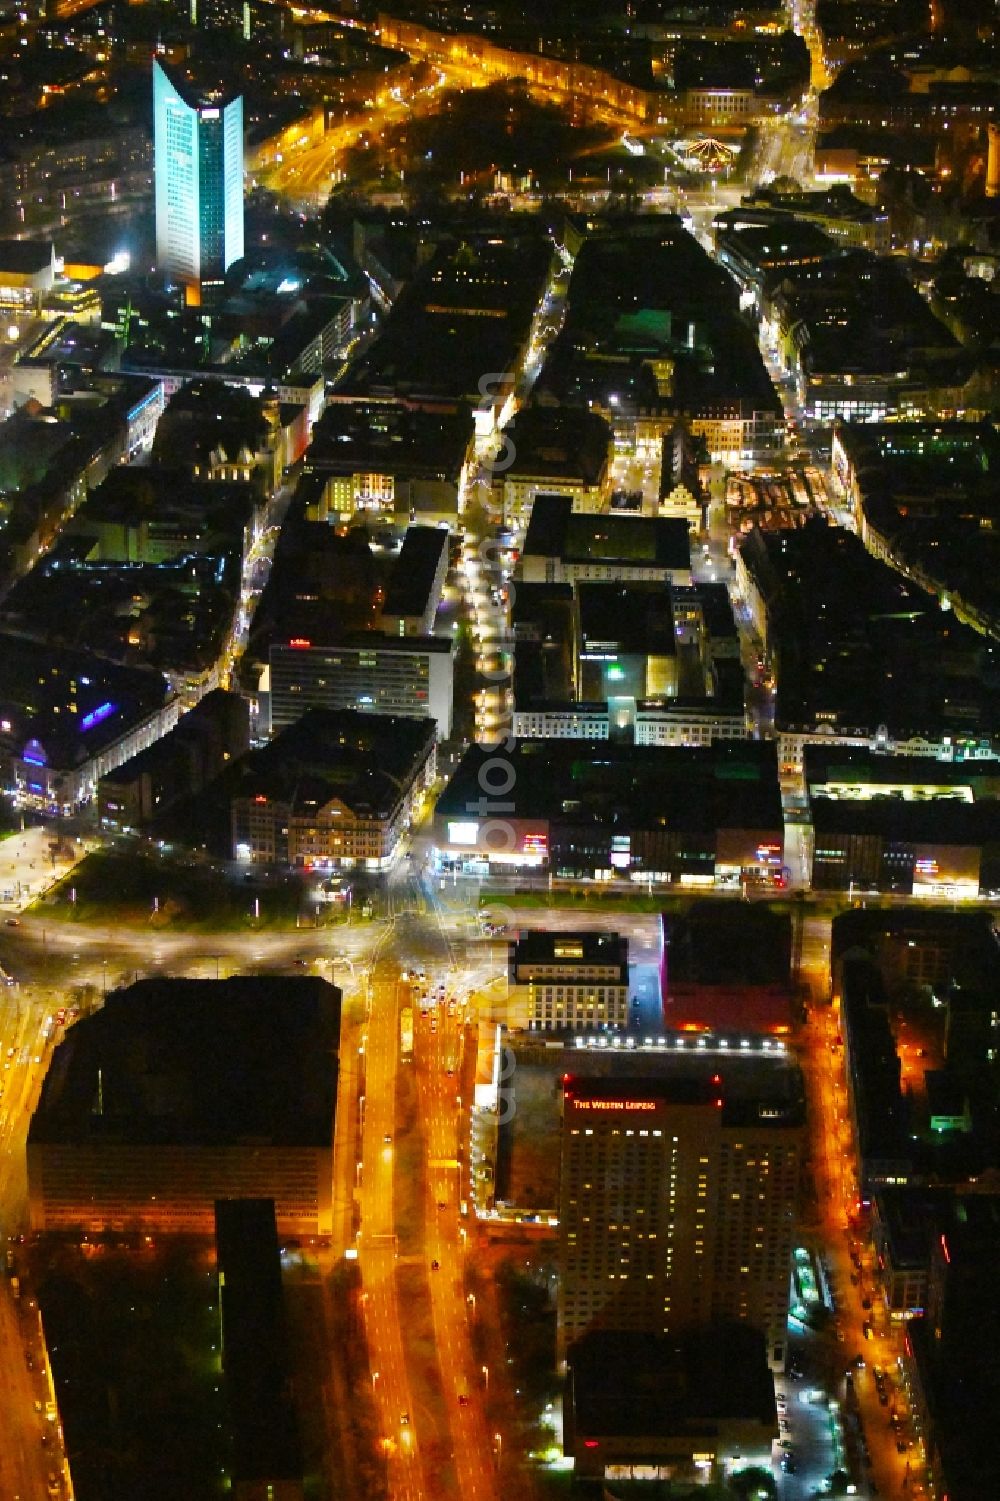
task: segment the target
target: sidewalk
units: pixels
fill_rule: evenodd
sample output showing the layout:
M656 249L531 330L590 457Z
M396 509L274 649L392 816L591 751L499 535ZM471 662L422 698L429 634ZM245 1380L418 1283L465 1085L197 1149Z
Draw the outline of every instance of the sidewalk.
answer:
M78 838L45 826L33 826L0 841L0 908L11 913L22 911L69 872L89 852L84 843ZM52 847L58 844L60 853L54 855Z

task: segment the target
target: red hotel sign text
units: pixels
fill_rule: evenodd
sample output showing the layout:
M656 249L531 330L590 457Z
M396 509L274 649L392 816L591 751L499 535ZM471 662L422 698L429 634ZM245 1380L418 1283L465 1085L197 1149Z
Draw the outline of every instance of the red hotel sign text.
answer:
M638 1100L595 1099L589 1100L573 1099L573 1109L584 1111L635 1111L650 1112L656 1110L657 1106L656 1101Z

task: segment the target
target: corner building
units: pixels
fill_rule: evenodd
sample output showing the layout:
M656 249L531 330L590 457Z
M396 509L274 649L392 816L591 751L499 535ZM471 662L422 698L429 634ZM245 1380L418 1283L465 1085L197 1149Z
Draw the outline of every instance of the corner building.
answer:
M70 1026L56 1049L30 1123L26 1150L30 1221L33 1231L212 1235L217 1199L267 1199L273 1201L279 1235L329 1236L333 1228L332 1190L340 1031L340 991L316 977L241 976L219 981L155 977L109 994L102 1009Z
M566 1076L564 1083L560 1225L559 1356L594 1328L672 1335L689 1326L731 1320L753 1325L767 1337L771 1358L781 1359L786 1326L795 1212L803 1147L801 1102L728 1101L723 1075L707 1058L694 1074L667 1078L589 1078Z

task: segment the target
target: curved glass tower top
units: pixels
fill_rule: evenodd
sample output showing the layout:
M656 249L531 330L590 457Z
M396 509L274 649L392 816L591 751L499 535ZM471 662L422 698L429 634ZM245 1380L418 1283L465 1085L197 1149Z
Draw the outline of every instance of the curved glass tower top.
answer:
M244 254L243 195L243 99L216 92L199 92L157 60L153 64L154 96L154 158L157 260L161 273L191 289L220 282L229 266Z

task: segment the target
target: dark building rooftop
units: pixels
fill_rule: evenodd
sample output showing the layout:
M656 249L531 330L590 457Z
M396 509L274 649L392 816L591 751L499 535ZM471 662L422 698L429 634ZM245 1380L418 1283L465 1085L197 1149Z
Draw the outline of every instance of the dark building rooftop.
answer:
M381 568L364 529L353 528L344 536L325 522L305 520L304 512L310 498L310 481L317 477L306 475L297 487L292 509L276 542L273 565L251 622L249 645L242 661L247 667L267 661L268 647L295 639L326 645L339 640L347 633L371 630L376 621Z
M731 265L735 271L761 282L769 274L788 266L812 262L830 253L835 247L829 237L813 223L798 220L790 215L778 217L767 223L753 222L755 218L763 218L736 207L716 216L717 242L723 263Z
M768 1365L764 1335L745 1325L697 1328L676 1339L654 1334L593 1330L573 1345L569 1353L569 1401L570 1453L591 1438L665 1439L685 1435L711 1434L716 1423L742 1419L778 1429L773 1382Z
M911 936L915 942L933 938L943 949L957 956L958 952L996 953L991 914L985 911L951 911L914 904L892 910L869 907L855 907L837 914L831 925L831 950L833 963L854 948L866 948L874 955L884 938L907 943Z
M540 712L546 707L556 705L568 709L582 709L588 706L574 702L575 682L573 658L569 638L561 640L518 640L515 644L512 676L515 708L522 712L534 709Z
M685 518L651 518L624 516L574 514L570 496L540 494L535 497L523 548L523 554L551 558L560 558L565 562L585 562L642 564L667 570L683 570L690 567L690 532Z
M515 778L509 794L513 818L546 818L575 827L619 824L622 830L647 828L698 831L726 828L777 829L783 825L774 744L762 742L716 742L708 748L666 748L609 742L589 749L578 742L520 739L510 755ZM439 818L462 818L481 801L480 766L493 752L481 746L469 748L436 805Z
M930 1242L938 1221L944 1218L953 1190L949 1186L922 1185L884 1185L875 1190L873 1200L881 1234L889 1250L894 1270L927 1268L930 1258Z
M158 423L152 451L153 462L175 467L189 467L204 463L212 452L222 449L230 462L235 462L243 449L254 455L264 442L268 431L263 402L242 388L230 386L217 379L189 381L174 393Z
M628 976L628 940L618 934L602 931L554 932L533 929L520 932L510 946L511 964L515 970L521 965L554 964L565 965L567 969L577 966L605 965L614 964L623 971L625 984Z
M852 1106L857 1129L863 1191L870 1191L870 1185L888 1171L894 1176L907 1175L911 1156L909 1113L900 1088L901 1069L888 1019L886 990L877 968L865 957L847 957L842 968L842 1014L851 1084Z
M407 528L401 549L392 571L382 606L383 616L421 616L427 607L443 556L447 553L449 542L448 532L442 528L412 525Z
M647 654L673 657L676 653L674 620L669 589L659 582L632 581L622 584L607 582L581 582L577 584L581 647L584 652L609 644L623 654Z
M895 564L939 595L946 595L961 616L996 638L1000 633L1000 498L997 491L997 474L1000 469L1000 442L989 424L924 422L892 424L843 424L838 429L838 440L854 467L861 512L871 535L887 548Z
M532 583L518 582L514 591L511 606L511 623L516 642L556 643L571 646L574 635L574 611L575 593L572 583Z
M28 1133L31 1144L186 1146L273 1145L329 1148L332 1140L337 1084L341 992L319 978L242 977L223 981L176 979L144 980L108 995L103 1009L73 1025L55 1051Z
M990 684L994 647L939 606L934 598L873 557L854 534L818 519L793 530L767 534L756 527L742 542L742 559L767 612L769 645L778 663L777 721L780 727L812 727L815 723L874 732L881 724L892 735L987 734L1000 720L1000 698Z
M751 1052L733 1048L723 1065L716 1056L707 1056L695 1049L693 1038L691 1050L680 1051L674 1048L637 1050L565 1047L551 1053L551 1067L581 1094L593 1090L607 1098L676 1098L680 1103L719 1098L719 1080L725 1103L723 1118L725 1124L768 1122L781 1126L802 1124L805 1112L803 1079L798 1064L783 1050Z
M217 688L206 694L189 710L180 716L175 728L101 778L102 817L121 811L107 804L148 777L152 782L150 816L159 817L173 803L189 793L201 790L229 760L245 753L249 745L249 703L240 694ZM112 818L113 825L120 827L126 819Z
M811 800L811 818L817 837L824 834L879 835L898 842L980 848L1000 839L1000 801L970 804L953 798L931 801L906 801L894 798L874 798L865 802L818 797Z
M527 337L535 307L549 271L552 254L550 242L540 232L523 233L471 235L460 242L446 241L404 290L376 341L350 371L341 389L349 395L388 395L459 402L478 399L483 372L508 372Z
M782 309L782 319L788 326L797 323L796 340L801 353L801 367L806 377L879 376L896 385L930 378L927 372L934 369L941 385L968 378L972 367L953 334L937 318L894 260L880 259L864 250L833 253L817 266L789 267L774 277L775 297Z
M738 289L722 268L717 265L677 218L656 215L636 219L623 228L610 227L588 237L577 256L570 285L569 306L571 327L581 323L597 328L639 309L665 309L676 318L696 318L715 305L735 310L738 303Z
M994 1427L989 1421L977 1421L974 1414L993 1415L1000 1409L1000 1367L995 1356L1000 1343L1000 1296L996 1274L997 1247L1000 1242L1000 1193L979 1190L955 1195L932 1251L926 1317L912 1323L907 1333L920 1371L920 1385L930 1411L932 1459L940 1466L942 1482L953 1501L977 1501L996 1492L1000 1483L1000 1469Z
M705 628L710 639L735 639L738 633L727 586L722 583L710 583L701 582L694 586L700 603Z
M53 262L54 248L52 242L44 241L0 239L0 279L5 273L17 276L27 276L36 275L50 268Z
M215 1208L215 1234L222 1322L222 1359L232 1447L232 1475L235 1482L272 1482L302 1478L302 1459L297 1416L291 1390L291 1376L274 1202L270 1199L217 1200Z
M470 408L463 406L454 411L436 411L394 400L332 399L314 428L307 460L310 467L329 473L351 473L368 470L397 475L438 475L458 480L474 427Z
M878 798L880 788L907 790L922 795L967 797L970 792L976 802L1000 797L1000 759L970 757L945 762L934 756L909 756L880 754L865 747L852 746L830 747L814 743L804 746L804 768L806 785L810 793L840 791L849 796L869 794Z
M522 476L541 477L551 480L577 480L588 486L596 486L600 481L608 464L612 438L610 426L599 414L575 408L553 408L544 405L522 408L504 431L513 448L513 460L505 471L505 477L515 480Z
M577 255L570 284L566 322L551 347L537 385L541 397L585 406L589 399L606 406L649 407L688 413L707 405L740 403L752 410L779 416L780 406L753 335L738 313L738 284L707 253L676 216L648 215L590 234ZM671 388L668 394L660 385L651 364L662 358L672 362Z
M727 900L694 902L684 913L666 914L661 919L665 952L664 961L671 981L684 985L733 986L789 985L791 977L791 916L773 912L760 903Z
M241 547L238 537L205 537L209 550L190 549L158 562L135 562L93 555L102 551L99 539L75 532L61 538L9 592L0 608L0 625L37 643L59 648L64 642L80 641L104 660L132 667L144 665L166 672L207 671L220 658L240 592Z
M436 730L432 720L359 713L355 711L311 709L262 747L237 762L225 778L226 796L231 799L267 798L288 806L291 811L302 814L318 810L335 797L357 817L388 819L396 809L406 787L435 744Z

